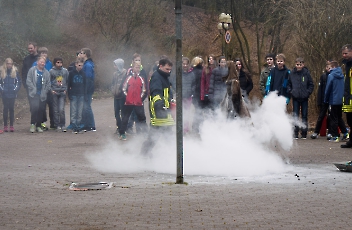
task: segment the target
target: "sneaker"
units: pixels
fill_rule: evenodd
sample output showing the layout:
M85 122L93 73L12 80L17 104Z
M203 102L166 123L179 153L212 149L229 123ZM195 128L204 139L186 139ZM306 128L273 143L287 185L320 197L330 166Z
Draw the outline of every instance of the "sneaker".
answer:
M10 126L10 132L14 132L14 127L12 126Z
M352 148L352 144L348 141L349 142L345 142L347 143L340 146L342 148Z
M80 130L79 132L78 130L78 134L84 134L85 131L84 130Z
M37 127L37 132L39 133L43 133L43 131L41 127Z
M79 132L77 130L73 130L72 132L73 134L77 134Z
M310 137L312 138L310 139L317 139L318 138L318 134L317 133L313 133Z
M3 131L6 132L8 132L8 126L4 126L4 127Z
M333 142L339 142L339 137L333 137L328 141Z
M66 132L67 130L65 126L62 127L62 132Z
M349 139L349 133L345 133L342 138L343 141L348 141Z
M332 135L330 134L327 135L327 140L330 140L332 137Z
M44 122L42 123L41 124L41 129L44 130L48 130L47 126L45 122Z
M120 134L119 139L124 141L128 140L127 139L125 134Z
M132 129L127 129L129 130L126 130L125 134L126 132L126 135L134 135L135 134Z
M302 136L301 139L306 140L307 139L306 136Z
M57 127L56 130L57 132L61 132L62 130L62 128L61 127Z
M294 135L294 139L296 140L300 139L298 137L298 135Z
M30 131L32 133L34 133L36 129L36 126L33 124L31 124L29 132Z

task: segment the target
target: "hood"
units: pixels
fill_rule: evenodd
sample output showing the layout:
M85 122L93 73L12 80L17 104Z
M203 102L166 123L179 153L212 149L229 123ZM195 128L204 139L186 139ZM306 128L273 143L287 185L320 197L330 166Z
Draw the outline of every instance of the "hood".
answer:
M339 79L343 79L344 77L341 67L337 67L335 68L330 70L330 75L331 75L335 78Z
M124 67L124 60L120 58L115 60L114 61L114 62L117 67L118 72L121 73L123 71Z

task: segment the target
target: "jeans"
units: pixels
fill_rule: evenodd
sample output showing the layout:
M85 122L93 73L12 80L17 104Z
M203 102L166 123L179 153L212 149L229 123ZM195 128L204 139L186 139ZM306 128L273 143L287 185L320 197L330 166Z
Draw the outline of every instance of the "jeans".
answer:
M44 115L46 101L41 101L40 96L36 94L34 97L29 97L30 106L31 114L31 119L30 124L33 124L37 126L35 127L41 127L41 124L43 120L43 113Z
M73 130L79 131L82 127L81 128L82 116L84 101L84 96L71 96L70 99L70 125L71 125Z
M52 98L54 114L54 125L57 127L65 127L65 103L66 93L64 92L56 92L52 94Z
M50 123L50 127L54 127L55 126L54 123L54 117L53 100L53 95L51 91L50 91L47 93L47 97L45 106L43 116L43 121L41 122L46 122L48 121L47 116L46 109L46 105L48 105L49 115Z
M122 109L124 105L124 100L123 98L119 98L119 99L114 98L114 113L116 121L116 126L120 128L121 126L122 118L121 120L122 114Z
M85 128L94 128L95 130L95 122L93 113L91 105L92 101L92 94L87 94L86 96L86 100L84 101L82 117L83 123Z
M122 111L122 123L120 128L119 126L119 133L124 135L127 128L127 125L132 112L134 110L138 119L138 125L141 129L142 134L143 133L146 133L147 129L146 118L144 108L144 106L124 105Z
M2 99L3 105L3 118L4 126L7 126L8 120L8 115L10 115L10 126L13 126L14 122L14 108L15 98L5 98L4 95Z
M308 99L307 99L303 101L299 101L295 99L293 99L293 113L294 117L298 122L300 110L301 112L302 122L305 127L301 127L301 134L304 138L305 137L307 136L308 124L307 118L308 116ZM297 125L295 125L294 132L295 135L297 136L299 132L300 127Z

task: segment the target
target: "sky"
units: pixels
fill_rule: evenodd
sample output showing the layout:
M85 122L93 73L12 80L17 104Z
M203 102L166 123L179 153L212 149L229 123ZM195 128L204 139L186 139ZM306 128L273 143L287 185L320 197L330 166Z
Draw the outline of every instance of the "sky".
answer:
M285 172L289 163L286 152L290 150L293 144L292 127L293 120L290 115L286 113L286 100L282 97L278 97L275 93L271 93L264 99L262 104L256 103L249 105L251 118L238 118L234 120L227 120L220 111L214 116L203 121L200 130L200 138L193 135L185 135L183 141L184 167L184 175L229 176L252 176L276 174ZM145 137L135 135L127 137L127 141L112 139L98 151L85 153L93 168L101 172L124 173L135 173L149 171L160 173L176 174L176 135L165 134L161 137L152 151L152 157L144 157L141 153L141 147Z

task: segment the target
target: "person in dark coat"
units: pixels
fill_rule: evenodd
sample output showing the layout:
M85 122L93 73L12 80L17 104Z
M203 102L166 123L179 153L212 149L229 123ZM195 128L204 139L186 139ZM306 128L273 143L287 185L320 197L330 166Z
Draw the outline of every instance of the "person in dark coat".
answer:
M210 79L209 90L209 99L213 110L219 108L221 102L224 98L225 97L227 88L225 83L222 78L228 75L228 68L226 63L226 59L223 55L219 60L219 66L213 69L212 74Z
M296 123L294 129L294 139L298 139L299 128L301 128L301 138L305 140L307 136L308 124L308 99L314 89L314 84L311 76L308 70L304 65L304 59L300 57L296 59L296 66L290 74L289 76L287 88L288 92L292 96L293 104L293 114L297 122L301 113L302 120L304 127L299 127Z
M290 71L285 65L285 60L286 58L284 54L281 53L276 56L276 65L275 67L271 69L270 74L267 79L266 87L265 92L265 96L269 94L269 92L276 91L277 91L278 96L284 96L286 99L286 104L289 104L290 98L290 96L287 90L288 76L289 78Z
M182 95L183 115L183 130L184 134L188 133L190 128L190 122L191 124L190 118L190 114L192 102L193 94L195 90L195 78L194 74L195 73L190 70L190 62L189 58L183 56L182 61Z
M200 125L203 120L202 108L201 93L201 80L203 68L203 60L202 58L197 56L193 58L191 62L192 68L192 72L194 73L195 79L195 84L192 102L195 108L195 112L192 127L192 131L197 134L199 134L199 129Z
M150 79L149 84L150 95L149 99L150 117L150 128L149 133L147 139L143 142L141 150L141 154L145 156L151 157L152 155L151 151L154 146L161 136L168 137L170 136L172 131L171 127L175 125L175 122L171 114L170 108L170 104L173 99L173 94L171 90L171 84L169 80L171 69L172 71L172 62L168 58L164 58L159 61L158 69L153 73Z
M4 131L6 132L11 131L9 132L14 132L14 109L15 99L17 98L17 94L20 89L21 85L21 79L18 74L17 68L15 67L11 58L6 58L4 64L0 68L0 95L2 95L3 109L3 113ZM8 127L8 116L10 119L10 127ZM0 131L1 133L1 128Z
M339 135L338 128L339 120L342 120L342 109L343 99L344 91L343 93L344 83L344 76L341 68L335 60L330 62L331 69L327 79L327 83L325 91L324 103L329 103L331 107L330 120L330 132L332 136L330 141L335 142L339 142ZM344 133L347 133L347 130L340 130Z
M249 98L249 94L253 88L253 83L251 75L248 70L246 70L241 59L240 58L236 58L235 61L236 67L239 74L240 87L242 92L242 96L243 96L246 103L250 102L249 101L248 96Z

